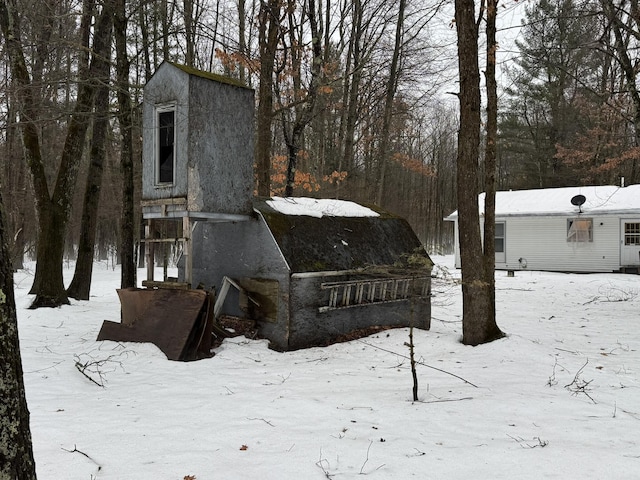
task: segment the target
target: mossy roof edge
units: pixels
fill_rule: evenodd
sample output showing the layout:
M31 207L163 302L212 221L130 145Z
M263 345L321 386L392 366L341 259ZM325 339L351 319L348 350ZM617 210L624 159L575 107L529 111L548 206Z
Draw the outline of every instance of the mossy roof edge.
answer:
M181 70L190 75L196 76L210 80L246 89L253 90L251 87L249 87L240 81L234 78L201 70L174 62L167 61L167 63Z

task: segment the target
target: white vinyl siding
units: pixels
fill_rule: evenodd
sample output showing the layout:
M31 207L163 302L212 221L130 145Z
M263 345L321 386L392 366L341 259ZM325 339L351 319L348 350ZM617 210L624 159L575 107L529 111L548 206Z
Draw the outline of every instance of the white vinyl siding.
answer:
M608 272L620 270L620 221L618 216L592 216L592 242L567 242L567 216L530 216L528 217L509 217L497 218L495 222L504 222L507 234L506 249L506 262L496 264L496 269L521 270L524 265L527 270L537 270L571 272ZM456 267L460 268L459 246L456 241ZM456 238L458 224L456 220Z
M535 270L590 272L609 272L619 269L619 221L617 217L592 217L592 241L582 242L567 242L567 218L562 216L555 217L513 217L506 219L509 232L509 242L505 267L511 269L520 269L520 257L526 260L527 269Z

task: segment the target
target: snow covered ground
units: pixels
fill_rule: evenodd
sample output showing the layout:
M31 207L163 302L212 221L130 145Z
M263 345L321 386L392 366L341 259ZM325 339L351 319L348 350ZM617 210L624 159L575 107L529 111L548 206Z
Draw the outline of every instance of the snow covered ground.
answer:
M91 300L56 309L28 310L32 272L20 271L15 276L22 355L36 461L39 479L180 480L238 479L287 480L368 478L375 479L640 479L640 276L611 274L580 275L519 271L512 279L497 271L497 319L508 338L475 348L461 345L461 296L454 269L451 278L435 280L432 330L415 334L417 357L426 365L418 367L420 402L412 402L412 382L407 355L408 329L390 330L358 341L287 353L271 352L265 342L237 338L225 341L213 358L190 363L171 362L153 345L95 341L103 320L119 319L118 272L96 263ZM453 257L435 257L436 264L451 268ZM86 366L85 377L75 365Z

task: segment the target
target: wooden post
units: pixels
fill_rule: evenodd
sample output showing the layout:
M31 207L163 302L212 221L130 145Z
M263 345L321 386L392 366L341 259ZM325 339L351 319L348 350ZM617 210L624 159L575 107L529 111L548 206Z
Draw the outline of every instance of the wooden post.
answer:
M147 281L154 281L154 243L150 240L152 240L152 219L148 219L145 225L145 252L147 272Z
M185 277L184 281L192 287L192 269L193 265L192 260L192 249L191 232L192 224L191 219L188 215L183 218L183 235L184 241L183 250L183 254L185 257L185 261L184 265L185 271Z

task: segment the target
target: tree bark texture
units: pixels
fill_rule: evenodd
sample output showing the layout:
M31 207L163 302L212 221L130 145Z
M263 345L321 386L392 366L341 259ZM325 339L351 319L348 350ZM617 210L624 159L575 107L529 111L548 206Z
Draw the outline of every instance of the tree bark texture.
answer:
M376 204L382 207L385 193L385 180L390 151L391 131L391 125L393 117L393 109L398 82L398 73L403 37L403 29L406 0L400 0L398 10L394 47L386 89L382 131L380 133L380 147L378 155L379 159L379 172L376 199Z
M129 78L130 63L126 49L126 33L127 25L125 5L125 0L116 0L115 4L114 27L114 32L116 47L116 61L118 93L118 118L121 136L121 154L122 194L122 207L120 223L120 244L119 248L121 264L121 288L131 288L136 286L135 242L134 178L133 139L132 133L133 125Z
M496 186L496 149L498 130L497 124L498 104L496 74L496 52L497 48L496 33L496 23L498 0L487 0L486 28L487 54L485 77L487 101L486 138L484 170L485 200L484 225L484 269L488 286L489 303L487 315L489 319L493 318L495 323L495 208Z
M486 277L480 229L478 198L479 151L481 118L480 109L480 76L478 64L478 28L475 17L474 0L455 0L455 17L458 39L460 123L458 136L457 177L457 187L459 238L462 273L463 317L463 344L476 345L490 341L502 335L491 316L489 285Z
M0 197L0 480L29 480L36 479L35 467L29 422L29 412L27 408L19 343L12 270L9 253L5 238L6 234L4 227L4 208Z
M260 76L259 80L257 113L256 117L257 129L255 152L257 179L257 191L259 196L270 196L270 189L271 156L272 144L272 133L271 129L273 117L273 81L275 58L280 32L280 19L282 4L282 0L266 0L260 2L259 27Z

